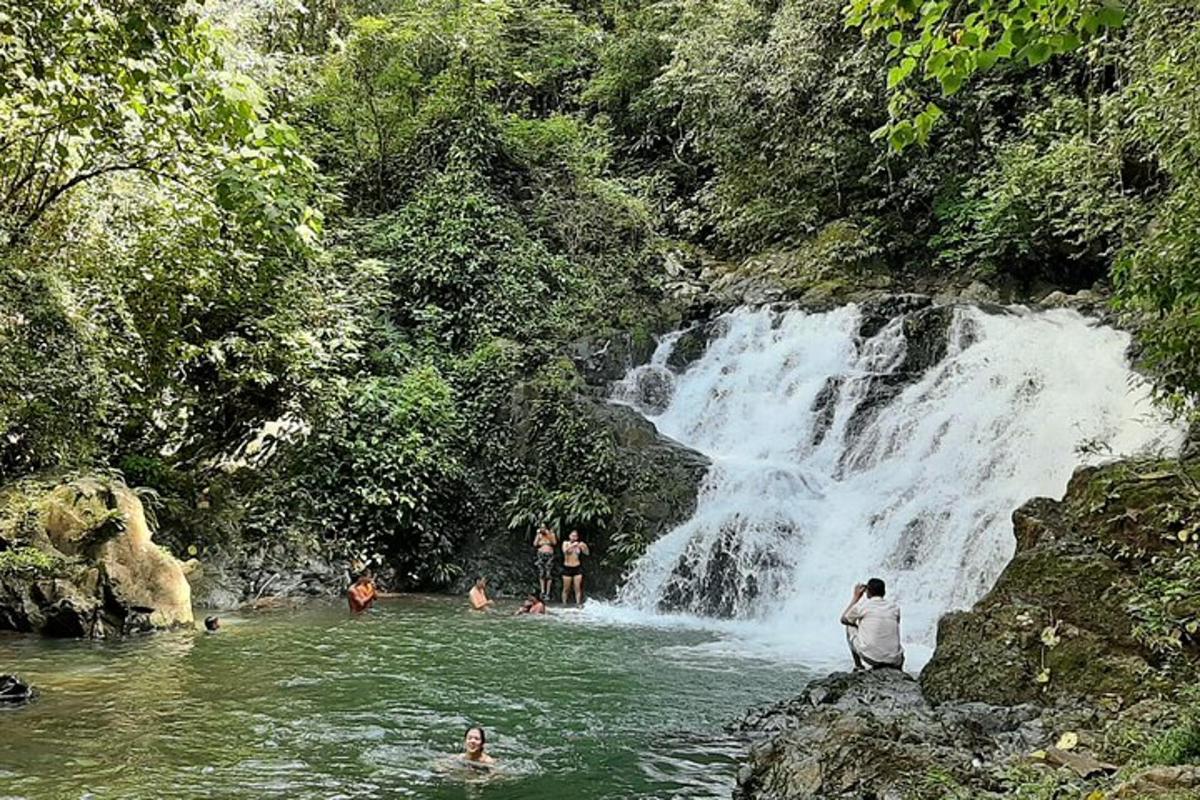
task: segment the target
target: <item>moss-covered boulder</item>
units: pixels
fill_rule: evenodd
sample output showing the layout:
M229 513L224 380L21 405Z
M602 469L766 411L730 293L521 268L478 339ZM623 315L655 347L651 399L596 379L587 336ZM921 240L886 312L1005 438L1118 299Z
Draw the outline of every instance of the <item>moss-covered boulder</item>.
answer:
M811 308L828 308L865 299L893 287L893 277L882 265L881 252L867 228L853 220L845 219L833 221L791 249L765 251L738 262L712 262L701 272L701 281L708 286L706 298L708 305L719 309L784 301L792 301Z
M29 480L6 488L0 495L0 629L59 636L99 638L192 623L191 595L183 564L154 543L139 496L121 482L104 477L88 476L66 482Z
M935 655L921 676L922 687L932 702L976 700L1002 704L1083 700L1104 704L1120 704L1158 695L1200 678L1200 643L1197 639L1200 605L1195 588L1200 571L1197 541L1200 536L1200 465L1150 461L1121 463L1077 471L1062 502L1042 498L1031 501L1013 514L1017 552L990 592L970 610L947 615L940 621Z

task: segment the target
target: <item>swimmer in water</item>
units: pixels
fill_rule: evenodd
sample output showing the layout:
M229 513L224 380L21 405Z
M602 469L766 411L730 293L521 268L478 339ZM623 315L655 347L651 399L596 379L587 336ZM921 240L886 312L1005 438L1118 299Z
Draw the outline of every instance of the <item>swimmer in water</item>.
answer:
M528 614L541 615L546 613L546 606L542 599L536 594L530 593L522 604L520 608L516 613L517 615Z
M347 592L347 597L351 612L360 613L370 608L378 595L374 581L373 574L370 570L364 570Z
M486 740L486 735L482 727L473 726L466 731L464 742L464 752L462 756L462 760L474 766L493 766L497 760L485 752Z
M483 611L494 605L494 600L488 598L486 594L486 579L480 575L469 592L469 600L474 610Z

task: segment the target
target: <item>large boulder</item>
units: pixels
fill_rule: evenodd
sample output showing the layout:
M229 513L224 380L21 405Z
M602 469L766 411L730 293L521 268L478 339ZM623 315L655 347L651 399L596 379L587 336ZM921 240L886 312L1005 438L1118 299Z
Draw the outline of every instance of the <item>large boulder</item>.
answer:
M587 384L602 390L607 384L620 379L632 368L647 363L653 354L655 343L648 331L629 332L625 331L614 331L609 333L584 337L572 343L568 349L568 354Z
M1043 743L1047 735L1036 709L1029 706L1002 708L977 703L937 708L926 702L915 679L899 670L886 669L855 673L837 673L809 684L797 698L751 712L732 727L755 741L747 762L739 771L734 796L738 800L787 800L803 798L894 798L936 796L924 793L926 781L934 774L979 787L995 785L1006 761Z
M1033 499L1013 514L1017 551L991 591L970 610L945 615L939 623L936 652L920 678L927 696L934 701L976 700L1002 704L1069 701L1096 703L1129 702L1158 695L1200 678L1200 640L1195 636L1200 619L1200 600L1178 571L1195 558L1200 497L1195 488L1198 468L1175 462L1124 462L1076 472L1062 501Z
M133 491L118 481L97 477L83 477L65 483L29 481L8 488L0 496L0 628L56 636L100 638L180 625L193 623L190 589L183 564L153 542L141 501Z

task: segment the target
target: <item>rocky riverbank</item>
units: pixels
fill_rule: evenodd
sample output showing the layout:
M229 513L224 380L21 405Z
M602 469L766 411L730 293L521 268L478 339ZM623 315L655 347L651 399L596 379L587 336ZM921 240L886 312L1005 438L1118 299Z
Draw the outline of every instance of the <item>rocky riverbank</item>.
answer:
M192 565L182 563L154 543L140 497L120 481L100 476L86 476L65 480L27 480L8 487L0 497L0 629L57 636L102 638L193 623L191 593L186 573Z
M1063 500L1035 499L1013 514L1018 551L991 591L969 611L949 614L940 622L936 654L917 680L897 671L838 674L812 683L796 699L751 712L734 726L757 741L739 776L735 797L745 800L799 798L953 798L1018 796L1032 798L1200 797L1200 650L1196 637L1198 614L1195 586L1200 567L1196 535L1200 528L1200 463L1191 460L1124 462L1077 471Z

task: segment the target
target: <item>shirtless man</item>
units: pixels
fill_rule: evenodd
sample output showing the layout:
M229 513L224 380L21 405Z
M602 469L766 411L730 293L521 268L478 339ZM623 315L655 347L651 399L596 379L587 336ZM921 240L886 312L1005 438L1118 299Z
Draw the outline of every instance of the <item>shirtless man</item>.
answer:
M548 600L550 595L554 563L554 552L558 542L557 534L543 521L534 537L533 544L535 551L535 564L539 579L540 595L543 600Z
M351 612L360 613L370 608L378 595L372 572L368 570L364 570L347 592L347 597Z
M469 600L473 609L479 611L487 610L491 606L493 606L495 601L487 597L486 592L486 579L480 575L477 579L474 585L469 592Z
M577 607L581 606L584 600L583 593L583 574L581 556L589 556L590 552L586 543L581 541L578 530L571 530L567 541L563 542L562 547L564 558L562 602L566 606L571 591L573 588Z

